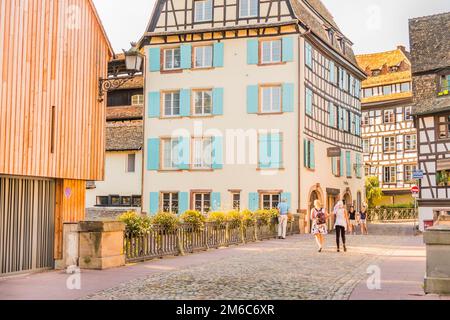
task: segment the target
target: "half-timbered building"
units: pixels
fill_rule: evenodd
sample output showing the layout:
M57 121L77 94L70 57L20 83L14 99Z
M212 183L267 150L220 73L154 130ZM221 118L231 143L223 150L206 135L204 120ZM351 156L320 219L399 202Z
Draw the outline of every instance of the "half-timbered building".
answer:
M107 76L107 66L113 52L95 9L91 0L26 0L20 1L0 0L0 275L55 267L55 260L62 259L62 227L64 222L77 222L84 219L86 180L103 180L104 166L104 155L105 105L98 102L98 80Z
M144 82L142 73L138 73L115 89L111 89L107 94L106 115L106 143L105 176L103 181L90 182L87 186L86 203L88 217L93 219L100 218L112 218L128 210L140 210L141 204L142 182L142 156L143 134ZM109 77L117 77L126 72L124 54L118 54L109 64Z
M429 225L438 219L440 214L450 214L450 92L450 33L442 30L450 30L450 12L436 15L412 19L409 23L413 78L414 110L416 125L418 132L418 153L419 167L424 173L424 177L421 181L420 186L419 209L420 227L422 231L425 225Z
M408 53L403 46L399 46L396 50L385 52L360 55L356 57L360 67L366 72L368 78L362 84L362 132L365 172L365 176L377 176L384 195L377 205L388 205L409 204L413 202L410 190L411 186L416 183L413 178L413 173L417 168L417 137L412 114L412 85L411 66Z
M352 44L339 29L329 12L319 0L159 0L155 5L148 28L141 42L147 56L146 81L145 144L143 210L152 214L161 211L183 212L190 208L205 213L212 210L274 208L283 197L289 202L293 212L308 212L316 198L321 200L325 207L332 208L338 199L345 199L349 203L361 203L363 196L362 144L360 126L360 82L365 76L358 66L352 50Z

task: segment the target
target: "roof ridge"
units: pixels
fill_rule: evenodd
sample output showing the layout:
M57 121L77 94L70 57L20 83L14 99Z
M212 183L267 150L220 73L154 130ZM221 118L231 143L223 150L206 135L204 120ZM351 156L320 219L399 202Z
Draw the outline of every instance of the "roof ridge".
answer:
M427 19L434 17L445 15L449 15L450 13L450 12L442 12L440 13L433 14L429 15L422 16L411 18L410 17L409 21L414 21L418 20Z
M363 57L379 55L386 54L394 52L398 52L399 51L403 53L403 51L402 50L397 48L397 49L386 51L373 53L361 54L357 54L354 56L359 57Z

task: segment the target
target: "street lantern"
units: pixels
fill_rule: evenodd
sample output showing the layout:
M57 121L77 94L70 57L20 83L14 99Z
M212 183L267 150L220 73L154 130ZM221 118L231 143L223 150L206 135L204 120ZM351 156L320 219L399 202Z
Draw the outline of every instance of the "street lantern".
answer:
M142 55L137 47L136 43L131 43L131 48L127 51L123 50L125 57L125 59L126 69L130 75L134 75L136 73L141 71L142 64L143 60L143 56Z
M138 47L136 43L131 43L131 48L127 51L123 50L125 57L125 69L121 76L118 72L111 76L105 79L101 78L99 80L99 88L98 101L103 102L105 93L119 88L127 82L133 79L136 73L142 72L142 66L144 61L144 57L140 52ZM126 72L127 76L123 76Z

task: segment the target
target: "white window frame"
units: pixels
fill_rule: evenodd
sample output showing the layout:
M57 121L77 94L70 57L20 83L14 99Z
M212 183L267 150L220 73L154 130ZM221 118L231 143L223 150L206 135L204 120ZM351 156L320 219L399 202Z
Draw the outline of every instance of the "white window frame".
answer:
M383 137L383 152L386 153L395 153L396 151L396 137L394 136L387 136ZM388 146L388 148L385 147ZM386 142L387 140L387 144Z
M171 117L179 117L181 114L181 110L180 91L166 91L168 92L163 92L163 113L164 117L170 118ZM171 114L167 114L166 112L166 108L167 96L170 96L170 108ZM178 95L178 114L175 114L176 105L175 104L175 100L174 98L177 93Z
M417 150L417 135L415 134L407 134L409 135L405 135L405 151L413 151ZM409 149L407 146L409 142L410 145ZM413 147L411 147L412 144ZM413 145L412 143L413 141Z
M281 113L282 111L282 87L279 85L274 85L272 86L261 86L260 89L260 112L263 113L267 114L274 113ZM270 95L269 93L270 101L270 109L268 110L264 110L265 102L265 92L270 89ZM278 108L275 109L274 100L274 91L275 89L279 91Z
M404 165L404 182L406 183L410 182L414 182L413 175L414 171L417 169L417 165L410 165L406 164L408 165ZM411 178L407 179L407 173L409 173L410 177ZM406 169L409 168L409 170Z
M179 157L179 140L176 138L163 138L162 140L161 138L162 146L162 166L163 170L178 170ZM166 150L167 144L170 144L170 152L169 159L166 159ZM166 165L166 162L170 162L170 166ZM165 161L168 160L170 161Z
M282 61L282 43L281 39L273 39L271 40L265 40L260 42L261 50L260 64L270 64L281 63ZM276 53L275 55L276 51L275 43L279 43L279 48L278 59L275 59ZM269 49L269 60L265 60L265 51Z
M136 173L136 153L128 153L126 157L126 173ZM134 156L134 164L133 169L134 170L130 171L130 156Z
M207 22L212 21L213 13L213 0L195 0L194 3L194 22ZM198 9L202 11L197 11L197 6L201 6L202 7ZM208 2L210 3L209 7L209 11L206 9L208 8L207 4ZM198 13L201 13L201 17L197 16Z
M143 105L144 103L144 95L140 94L136 94L131 97L131 104L132 106L136 106Z
M408 106L410 107L405 107L405 113L404 115L405 121L411 121L413 120L412 111L412 106Z
M212 167L212 153L213 149L212 142L212 137L193 137L192 140L192 170L210 170ZM201 150L198 150L199 146L201 147Z
M369 112L363 112L362 115L362 126L366 126L370 125L370 117Z
M212 210L212 196L210 192L193 192L192 196L193 202L193 209L199 211L200 213L205 215L206 214ZM210 202L208 211L206 211L207 207L205 205L205 197L206 195L209 196L209 202ZM198 194L201 198L201 204L199 209L198 209L196 204L197 200L196 201L197 196Z
M248 18L257 17L258 13L259 0L239 0L239 17L242 18ZM252 15L251 9L252 11L252 1L256 2L256 13L255 11ZM245 2L246 2L246 7L243 7ZM245 12L243 11L244 9L245 11Z
M383 167L383 182L386 184L393 184L397 183L397 170L396 166L387 166ZM389 174L389 181L387 181L387 174ZM387 170L389 171L386 171Z
M366 154L370 153L370 139L364 139L363 142L363 153L367 153Z
M160 195L161 199L160 200L160 208L161 212L168 212L176 214L180 213L179 212L179 193L177 192L161 192ZM164 197L165 195L169 195L169 211L165 210L164 205L165 198ZM175 201L177 202L176 211L174 211L174 201ZM177 197L177 199L175 200L174 199L175 194Z
M194 98L193 105L193 112L194 116L208 116L212 115L213 109L213 94L211 89L206 89L204 90L197 90L193 91L193 100ZM210 101L209 112L206 112L206 108L208 107L205 103L205 97L208 92L210 96ZM200 101L201 103L201 111L199 114L197 111L197 102ZM197 99L198 95L202 95L201 96L200 100Z
M202 46L198 46L194 47L194 68L197 69L203 69L212 68L213 66L213 46L211 45L206 45ZM205 54L207 49L211 50L210 55L210 61L207 61L206 57L207 55ZM199 50L201 50L201 62L199 65L197 59L199 55Z
M387 109L389 110L384 110L383 115L383 123L388 124L394 124L396 121L395 117L396 117L395 111L392 109ZM392 115L393 119L393 121L390 121L391 119L391 117L389 117L389 121L387 121L386 120L387 115Z
M180 47L176 47L174 48L169 48L163 49L163 69L166 70L170 71L171 70L177 70L181 69L181 51ZM175 51L178 50L179 54L179 66L175 66ZM170 65L168 65L167 56L167 52L172 52L170 59Z
M270 209L277 209L277 206L273 206L276 201L274 201L274 197L277 196L278 196L278 203L282 202L281 201L281 194L279 193L272 193L266 192L260 194L260 208L263 209L264 209L264 197L270 197L269 201L270 205Z

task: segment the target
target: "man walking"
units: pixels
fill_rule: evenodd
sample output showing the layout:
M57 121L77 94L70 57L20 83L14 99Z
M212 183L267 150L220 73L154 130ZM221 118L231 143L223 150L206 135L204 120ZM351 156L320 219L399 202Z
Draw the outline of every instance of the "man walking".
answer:
M279 215L279 220L278 235L279 239L286 239L286 234L288 218L289 209L290 209L287 203L287 199L282 199L280 203L278 205L278 209L280 216Z

